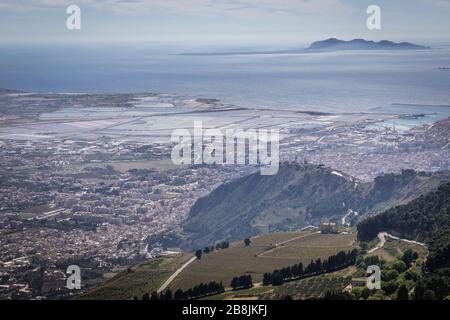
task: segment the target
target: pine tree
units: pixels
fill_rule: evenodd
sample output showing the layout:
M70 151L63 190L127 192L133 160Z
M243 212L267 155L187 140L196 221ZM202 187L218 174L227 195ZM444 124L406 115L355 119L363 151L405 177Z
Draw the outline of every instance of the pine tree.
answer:
M234 277L231 282L230 286L234 289L238 288L239 286L239 279L236 277Z
M184 294L183 290L179 289L175 292L174 299L176 300L180 300L184 299Z
M152 293L150 299L153 300L158 300L158 295L156 291L155 291L153 292Z
M172 292L169 288L165 293L164 295L164 299L167 300L172 300Z
M403 285L400 285L397 291L397 300L409 300L408 290L406 286L407 285L401 284Z
M266 286L270 284L271 282L271 274L269 273L265 273L263 276L263 285Z

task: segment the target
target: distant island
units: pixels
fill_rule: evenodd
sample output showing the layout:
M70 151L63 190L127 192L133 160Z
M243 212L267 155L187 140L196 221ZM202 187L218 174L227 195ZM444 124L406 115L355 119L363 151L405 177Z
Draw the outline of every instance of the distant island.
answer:
M351 50L416 50L431 49L428 47L406 42L397 43L387 40L383 40L378 42L361 39L356 39L348 41L332 38L331 38L326 40L313 42L308 48L304 49L279 50L267 51L242 51L220 52L206 52L182 53L178 55L195 56L214 56L237 55L257 55L280 54L298 54L314 52Z
M350 50L417 50L430 49L428 47L406 42L397 43L387 40L383 40L378 42L361 39L357 39L346 41L334 38L331 38L326 40L314 42L307 50L320 51L327 51Z

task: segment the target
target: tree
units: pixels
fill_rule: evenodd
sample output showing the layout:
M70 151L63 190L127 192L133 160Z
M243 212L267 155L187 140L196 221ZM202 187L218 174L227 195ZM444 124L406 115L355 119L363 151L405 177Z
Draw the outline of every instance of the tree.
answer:
M271 282L271 274L269 273L264 273L263 278L263 285L266 286L270 284Z
M382 281L382 283L381 285L384 292L388 295L394 294L397 289L398 289L398 285L396 281L395 280L392 280L388 281Z
M309 265L306 266L305 270L305 274L310 274L314 272L314 262L312 259L309 264Z
M298 265L298 275L301 276L305 273L304 272L303 264L300 262Z
M299 272L298 265L296 264L291 267L291 272L293 277L297 277L299 276Z
M324 295L322 299L325 300L352 300L352 296L347 293L342 292L338 292L329 290L327 290Z
M320 258L318 258L315 263L314 271L320 273L323 271L322 268L322 263Z
M175 292L174 297L174 299L177 300L182 300L184 298L184 294L183 290L179 289Z
M418 253L413 251L412 249L407 249L404 253L402 257L403 262L408 266L406 267L410 267L413 262L418 259Z
M233 278L230 285L233 289L235 289L239 287L239 281L238 277L233 277Z
M385 298L381 291L380 293L379 291L375 293L370 296L367 300L385 300Z
M361 297L366 300L370 297L370 289L366 287L365 286L361 292Z
M251 240L248 238L247 237L244 241L245 246L249 246L251 244Z
M283 277L281 273L278 270L274 272L272 276L272 285L277 286L278 286L283 284Z
M424 292L426 291L426 288L419 282L416 286L414 290L414 300L423 300L424 296Z
M409 300L408 290L406 286L407 285L401 284L403 285L400 285L397 291L397 295L396 299L399 300Z
M281 272L283 279L288 279L292 277L291 268L289 267L285 267L287 268L282 268L280 272Z
M158 294L155 290L154 292L152 292L150 299L153 300L158 300Z
M399 276L399 274L397 270L389 270L387 271L382 273L382 279L386 281L394 280L398 278Z
M241 286L245 288L252 288L253 286L251 275L245 275L247 276L242 276L241 279Z
M361 241L360 244L361 249L364 251L366 251L368 248L368 243L366 242Z
M429 290L429 289L425 291L423 295L423 299L426 300L434 300L435 298L435 294L433 290Z
M393 264L393 268L399 272L397 273L401 273L404 272L407 268L407 266L404 261L399 260L399 261L394 262Z
M172 300L172 292L169 288L165 293L164 295L164 299L167 300Z
M421 275L420 271L418 269L410 268L412 269L408 269L404 274L405 279L408 280L416 281L420 279Z
M200 260L202 257L202 250L198 249L200 250L197 250L195 254L198 260Z

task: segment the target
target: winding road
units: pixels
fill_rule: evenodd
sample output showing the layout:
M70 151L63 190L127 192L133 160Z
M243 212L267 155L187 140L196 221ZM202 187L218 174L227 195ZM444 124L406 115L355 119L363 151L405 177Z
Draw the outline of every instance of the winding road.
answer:
M427 247L428 246L424 243L423 243L416 241L405 239L400 238L392 235L386 232L380 232L378 235L379 240L380 240L379 244L375 247L368 251L369 254L374 252L384 247L384 246L386 242L386 237L389 237L395 240L401 241L413 244L419 245L425 247Z

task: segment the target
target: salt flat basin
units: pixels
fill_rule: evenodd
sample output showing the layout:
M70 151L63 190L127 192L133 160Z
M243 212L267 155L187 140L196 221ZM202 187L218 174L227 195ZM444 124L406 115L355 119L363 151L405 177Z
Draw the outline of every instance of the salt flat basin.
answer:
M373 123L366 127L369 129L382 129L388 127L392 128L395 126L396 131L401 132L405 132L413 128L438 121L450 117L450 106L442 105L428 105L394 104L386 107L381 107L373 109L370 111L388 114L399 115L396 118Z

